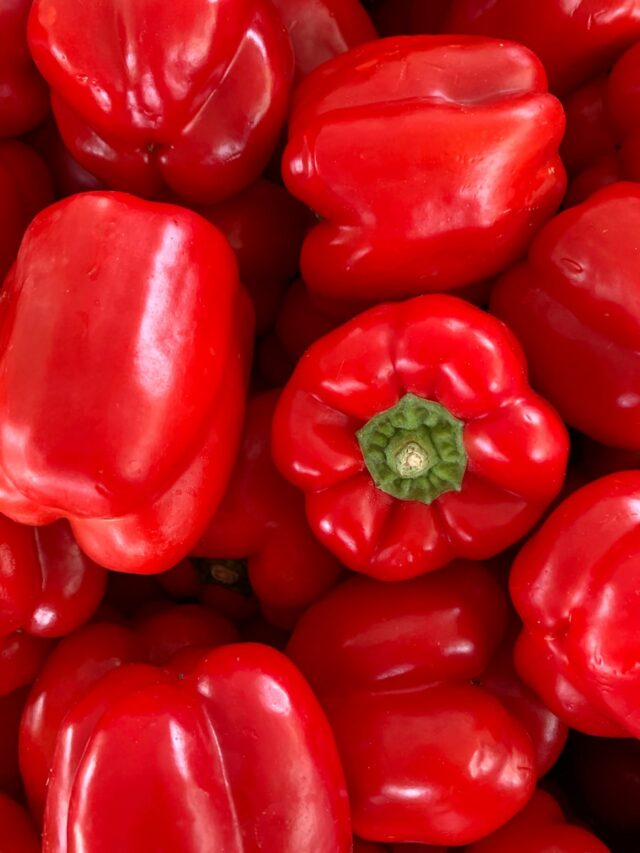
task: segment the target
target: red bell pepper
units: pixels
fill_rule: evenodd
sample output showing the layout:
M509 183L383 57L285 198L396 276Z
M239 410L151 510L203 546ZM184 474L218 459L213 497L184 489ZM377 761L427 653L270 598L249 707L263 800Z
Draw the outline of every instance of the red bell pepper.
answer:
M637 625L637 601L640 588L637 553L640 542L638 507L640 499L640 471L627 471L596 480L573 494L558 507L519 553L511 574L511 595L525 625L516 650L516 662L521 676L566 723L581 731L601 736L640 736L640 678L637 665L640 653Z
M18 249L25 230L32 219L37 213L53 201L53 191L49 174L46 165L32 148L18 141L0 142L0 283L15 260ZM0 10L0 22L3 14ZM0 84L0 100L2 88Z
M0 139L18 136L33 128L44 120L49 110L48 91L46 85L36 70L30 55L27 43L27 21L32 0L9 0L0 6Z
M498 273L520 257L535 233L557 208L565 191L565 173L557 153L565 123L560 103L547 93L544 70L535 56L519 45L466 36L427 36L379 40L352 50L317 69L296 89L289 126L289 142L283 158L283 177L290 191L316 211L323 220L307 235L300 260L303 277L312 292L345 303L365 304L427 292L455 289Z
M149 667L129 666L108 674L68 714L60 731L50 783L44 832L46 853L70 853L82 850L144 853L164 849L198 853L205 850L283 853L309 851L316 853L346 853L351 850L349 814L344 779L331 732L317 701L302 677L283 655L265 646L246 644L228 646L209 653L196 669L181 679Z
M360 44L377 39L377 33L368 15L359 0L273 0L282 20L290 35L295 55L296 77L300 79L328 60Z
M55 122L51 120L31 136L31 142L38 151L47 164L55 190L56 198L60 199L80 192L99 191L107 189L105 184L81 166L73 157L62 141Z
M236 623L242 623L257 616L259 612L259 604L249 585L244 561L229 559L215 561L205 559L186 559L168 571L155 576L158 582L175 600L196 599L202 604L212 607ZM136 577L130 575L121 577Z
M566 422L607 445L640 450L640 274L637 261L637 233L640 226L640 186L622 182L600 191L582 204L558 215L543 229L533 243L527 261L513 268L500 279L492 292L491 309L515 331L527 354L533 384L555 405Z
M79 9L75 0L34 0L29 23L29 43L35 62L52 87L52 107L64 142L81 165L110 186L148 196L157 195L165 185L192 202L213 203L235 193L258 178L274 148L285 119L293 70L293 56L290 40L274 7L268 0L184 0L178 6L169 0L126 1L115 6L92 0ZM85 32L100 33L98 40L78 36Z
M232 587L242 586L243 580L256 595L267 618L284 627L292 627L301 611L335 585L342 568L334 556L319 543L311 531L305 516L303 496L281 476L275 467L271 455L271 425L279 394L277 390L254 396L248 403L243 438L236 465L227 493L204 534L191 553L203 559L199 565L212 581L224 584L226 579Z
M0 853L41 853L40 838L27 813L19 804L0 792Z
M91 618L101 602L106 587L106 573L81 552L66 522L62 521L40 528L25 527L0 516L0 540L3 546L0 552L0 697L32 682L42 665L50 647L47 639L63 636L75 630Z
M141 662L164 666L187 649L197 649L199 656L214 646L237 641L238 635L230 622L213 611L196 605L178 605L154 613L134 623L132 628L107 622L90 624L59 642L40 673L31 690L22 716L19 747L21 774L33 814L40 820L43 813L56 738L63 720L69 710L104 674L125 664Z
M367 4L372 6L372 18L382 36L438 33L443 31L443 23L453 0L409 0L369 0Z
M502 679L496 679L495 658L504 661L503 643L512 646L507 633L508 608L504 594L488 570L480 565L460 562L439 573L397 584L383 584L367 578L352 578L310 607L295 629L286 651L309 680L327 712L335 734L347 778L355 834L369 840L458 845L471 842L497 829L526 804L538 776L546 772L560 754L567 730L512 673L507 691L504 669Z
M522 351L508 330L485 313L455 297L433 295L371 309L315 343L302 359L282 395L273 423L273 456L282 473L306 493L307 516L316 535L347 567L382 579L399 580L439 568L457 556L480 560L495 555L521 537L535 522L562 485L568 450L567 432L555 412L528 387Z
M235 258L224 237L199 216L175 206L156 204L118 193L86 193L65 200L38 215L26 233L15 270L5 282L4 321L0 329L0 511L20 522L40 524L62 517L68 518L80 547L100 565L123 571L151 573L167 569L180 560L197 540L223 494L235 458L243 409L252 328L250 303L238 280Z
M246 286L253 301L256 313L256 333L262 333L270 326L286 288L297 274L300 249L305 234L312 221L307 209L280 187L265 180L259 180L250 187L218 205L197 208L197 212L219 229L228 240L236 255L241 282Z
M635 0L519 0L514 4L514 0L453 0L450 12L443 22L444 32L470 33L517 41L534 51L542 60L553 91L566 94L607 69L624 50L640 38L640 7Z

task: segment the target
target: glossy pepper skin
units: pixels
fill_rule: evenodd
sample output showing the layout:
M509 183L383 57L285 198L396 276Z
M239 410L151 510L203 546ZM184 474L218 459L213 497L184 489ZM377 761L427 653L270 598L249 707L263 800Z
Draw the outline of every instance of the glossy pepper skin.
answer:
M15 269L5 283L4 315L0 332L0 510L15 520L39 525L66 516L82 549L100 565L122 571L154 573L178 563L199 537L224 491L235 457L243 411L247 366L251 347L252 313L248 298L239 284L235 257L224 237L200 217L179 207L148 202L119 193L84 193L47 208L28 228Z
M311 217L306 208L280 187L266 180L258 180L248 188L215 206L198 207L196 211L223 233L234 250L238 263L240 279L247 289L253 301L256 315L256 334L262 333L271 325L286 288L297 275L300 250L304 236L311 223Z
M188 650L197 649L199 655L215 646L238 641L237 632L228 620L209 609L195 605L178 605L157 611L137 620L130 626L105 621L91 624L60 641L50 656L31 689L24 710L20 726L19 749L20 770L32 813L40 822L43 814L56 739L63 720L70 709L108 672L129 663L147 663L163 667Z
M166 186L190 202L213 203L233 194L256 180L268 161L284 123L293 71L293 55L289 37L274 7L266 0L187 0L178 6L168 0L127 1L115 4L92 0L83 7L81 17L73 0L35 0L29 20L29 43L34 60L52 88L52 107L64 142L81 165L113 188L153 197ZM100 40L77 38L80 29L100 34Z
M40 853L41 849L40 838L28 814L23 807L0 792L0 853Z
M510 582L512 599L525 625L516 650L516 664L523 679L538 692L548 706L571 727L588 734L609 737L640 736L640 679L636 663L640 654L637 626L638 600L638 568L640 471L625 471L591 482L564 501L522 549L512 569Z
M498 273L520 257L533 235L559 206L565 187L565 174L557 152L565 124L561 104L547 92L544 71L537 58L522 46L469 36L424 36L379 40L354 49L317 69L296 90L289 122L289 141L283 157L283 178L289 190L316 211L322 220L306 237L301 258L302 276L313 293L344 303L366 304L429 292L455 289Z
M562 749L566 730L512 672L510 699L503 690L494 690L490 671L507 641L508 604L496 580L485 567L460 561L444 572L390 585L360 577L345 582L309 608L296 627L286 651L305 674L325 708L334 731L347 777L354 830L358 836L372 841L456 845L472 842L497 829L523 807L532 793L537 776L547 771ZM528 728L532 712L549 723Z
M38 73L33 63L27 43L27 22L32 0L4 0L0 9L0 139L19 136L35 127L46 118L49 110L49 102L47 86Z
M533 525L562 484L568 451L567 432L555 412L528 387L522 350L508 329L482 311L454 297L433 295L373 308L316 342L304 355L280 398L273 425L273 456L282 473L306 493L307 516L316 535L347 567L386 580L400 580L439 568L457 556L482 560L507 548Z
M375 40L378 36L372 22L359 0L272 0L290 36L295 54L296 78L300 80L326 61L362 43Z
M49 648L48 639L60 637L70 633L89 620L100 604L106 588L106 572L83 554L75 541L67 522L61 521L39 528L27 527L0 516L0 672L0 695L4 695L33 681Z
M556 407L566 422L604 444L629 449L640 449L640 279L637 262L640 221L640 185L621 182L599 191L585 202L558 215L540 233L532 245L527 260L500 277L492 293L490 309L516 333L527 355L533 385Z
M53 201L53 190L48 170L44 162L33 148L17 140L7 141L0 141L0 283L16 258L20 242L27 227L34 216Z
M245 577L266 615L285 627L291 627L301 611L336 584L342 568L337 559L315 538L306 520L303 495L280 475L271 458L271 425L279 394L278 390L254 395L248 402L243 436L234 472L224 498L202 537L191 552L204 560L198 561L201 569L212 574L214 579L228 577L232 586L239 586Z
M70 711L60 731L49 788L43 850L49 853L71 853L82 850L151 853L162 848L197 853L206 850L279 853L307 850L322 853L346 853L351 850L351 832L344 780L331 730L315 697L298 671L281 653L260 644L231 645L211 652L183 679L148 667L125 667L108 675Z
M640 38L640 7L635 0L574 0L518 0L517 5L510 0L453 0L450 11L443 24L443 32L470 33L517 41L534 51L543 62L553 92L566 94L606 70L624 50Z

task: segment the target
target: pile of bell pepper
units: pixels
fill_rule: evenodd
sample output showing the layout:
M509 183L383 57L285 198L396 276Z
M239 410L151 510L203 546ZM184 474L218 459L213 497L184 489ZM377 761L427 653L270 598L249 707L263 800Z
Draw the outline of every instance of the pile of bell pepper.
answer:
M0 853L640 853L640 0L72 0L0 0Z

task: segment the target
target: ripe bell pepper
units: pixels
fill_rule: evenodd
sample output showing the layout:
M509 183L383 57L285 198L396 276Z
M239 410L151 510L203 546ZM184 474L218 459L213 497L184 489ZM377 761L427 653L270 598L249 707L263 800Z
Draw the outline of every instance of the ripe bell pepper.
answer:
M166 186L190 202L213 203L235 193L257 179L271 155L285 119L293 70L293 55L289 37L270 0L182 0L178 6L171 0L127 0L116 5L90 0L80 10L75 0L34 0L29 23L29 43L34 60L52 88L52 106L63 140L79 163L111 187L154 197ZM78 38L80 32L100 33L99 40Z
M593 482L574 493L559 506L521 550L513 566L510 584L513 601L525 624L516 649L516 663L521 676L565 722L577 730L602 737L640 737L640 691L638 622L640 581L637 555L640 542L638 507L640 499L640 471L629 471L613 474Z
M498 273L520 257L535 233L559 206L565 187L565 173L557 153L565 123L560 103L546 91L545 73L537 58L522 46L468 36L427 36L379 40L359 47L323 65L301 83L294 96L282 174L289 190L315 210L322 220L306 237L301 258L302 276L313 293L344 303L370 303L428 292L455 289Z
M525 350L531 371L532 383L556 407L566 422L604 444L630 449L640 449L640 272L637 260L637 236L640 225L640 185L620 183L604 189L577 206L556 216L534 240L527 260L500 277L491 295L491 310L514 330Z
M273 454L281 472L306 493L307 516L316 535L349 568L386 580L404 579L439 568L457 556L478 560L495 555L520 538L535 522L562 486L569 445L565 428L552 408L529 389L521 348L508 329L477 308L453 297L433 295L373 308L314 343L301 360L279 401L273 424Z
M28 814L19 804L0 792L0 853L40 853L41 849L40 838L34 827Z
M49 174L46 165L38 155L30 146L16 140L4 142L0 141L0 284L14 261L25 230L34 216L53 201L53 191Z
M369 840L455 845L469 843L499 828L524 806L534 789L536 777L546 772L560 754L567 730L515 676L496 678L494 663L510 652L507 601L494 577L482 565L458 562L443 572L397 584L385 584L362 577L350 579L310 607L295 628L286 650L315 689L333 728L347 778L355 834Z
M330 728L312 692L294 666L279 652L257 643L226 646L208 654L196 668L181 679L151 667L129 666L106 675L68 714L60 731L50 780L44 831L44 853L76 853L81 850L149 853L162 849L198 853L207 850L277 853L346 853L351 850L351 831L344 779Z
M62 521L40 528L27 527L0 516L0 639L0 696L32 682L41 666L50 645L43 640L63 636L75 630L91 618L101 602L106 587L106 572L83 554L75 541L67 523Z
M607 69L624 50L640 38L640 7L635 0L519 0L490 0L453 0L450 11L443 23L443 32L470 33L517 41L534 51L543 62L552 90L564 95Z
M20 688L5 696L0 696L0 792L12 796L19 796L22 792L22 783L20 775L18 756L18 740L20 723L28 692L27 688Z
M61 640L51 654L31 689L22 715L19 744L20 766L25 789L32 812L38 820L42 819L56 739L63 720L70 708L108 672L129 663L150 663L156 666L167 666L173 659L191 649L198 649L198 656L217 645L235 642L238 638L237 632L228 620L209 609L195 605L178 605L151 614L134 622L131 627L108 622L96 622Z
M201 558L199 567L222 584L227 577L231 586L238 586L247 581L258 599L265 614L277 623L290 628L301 611L337 583L342 568L336 558L319 543L311 531L305 516L303 496L282 477L274 466L271 455L271 425L279 394L277 390L254 396L248 403L243 438L236 465L229 487L222 502L192 553Z
M0 5L0 139L19 136L35 127L44 120L49 110L49 102L47 86L36 70L27 45L27 22L32 0L10 0Z
M66 516L82 549L100 565L117 570L151 574L176 564L198 539L224 491L234 462L243 412L246 376L252 337L252 313L248 298L239 284L235 258L225 239L209 223L187 210L115 193L84 193L50 207L34 220L24 237L15 271L6 278L0 330L0 511L17 521L38 525Z

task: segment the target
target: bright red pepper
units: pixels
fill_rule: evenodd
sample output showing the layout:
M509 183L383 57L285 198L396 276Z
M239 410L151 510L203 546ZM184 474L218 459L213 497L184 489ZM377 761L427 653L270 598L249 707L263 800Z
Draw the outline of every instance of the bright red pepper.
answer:
M293 70L293 53L288 35L269 0L183 0L178 6L168 0L150 0L112 4L91 0L80 10L74 0L34 0L29 23L29 43L35 61L52 88L52 106L64 142L81 165L110 186L148 196L157 195L165 185L192 202L213 203L235 193L257 179L272 153L285 119ZM78 38L86 32L99 33L99 39Z
M0 9L0 139L18 136L33 128L44 120L49 110L48 91L46 85L36 70L30 55L27 43L27 21L32 0L4 0Z
M640 186L622 182L600 191L582 204L558 215L543 229L533 243L527 261L513 268L500 279L492 292L491 309L515 331L527 354L533 385L554 404L566 422L602 443L630 449L640 449L640 273L637 261L640 220Z
M308 610L294 630L287 652L309 680L328 714L346 770L355 834L370 840L458 845L471 842L497 829L525 805L533 790L537 776L545 773L559 756L567 731L512 672L507 691L504 669L501 679L495 677L494 656L503 661L502 643L511 644L506 632L508 615L507 601L494 577L481 565L460 562L439 573L397 584L383 584L367 578L354 578L337 587Z
M13 263L25 230L32 219L37 213L53 201L53 191L49 174L44 162L32 148L18 141L0 142L0 284Z
M154 613L134 623L133 628L107 622L94 623L63 639L53 651L32 687L22 716L19 747L21 773L32 811L38 819L42 817L57 735L63 720L70 708L108 672L125 664L141 662L164 666L180 653L196 648L199 655L215 646L237 641L238 635L230 622L210 609L194 605L177 605Z
M301 258L302 275L312 292L345 303L370 303L432 291L454 289L496 274L520 257L534 234L558 207L565 190L565 173L557 153L565 123L560 103L547 92L544 72L537 58L522 46L473 37L427 36L373 41L327 63L300 84L294 97L282 173L289 190L312 207L323 219L306 237Z
M209 653L194 670L181 679L150 667L130 666L109 674L68 713L60 733L49 788L44 834L46 853L78 853L82 850L151 853L163 849L197 853L208 850L278 853L309 851L316 853L346 853L352 849L345 783L331 732L316 699L300 674L284 656L266 646L247 644L228 646Z
M277 390L254 396L248 403L243 438L233 476L224 499L192 553L205 559L200 565L223 585L226 577L231 586L241 585L244 578L256 595L266 616L279 625L291 628L301 611L335 585L342 568L334 556L319 543L311 531L305 517L303 496L281 476L275 467L271 455L271 425L279 394Z
M296 65L296 75L298 80L310 73L319 65L359 44L377 39L377 33L368 15L358 0L273 0L282 20L290 35L295 55Z
M282 394L273 423L273 457L283 473L306 494L307 516L316 535L348 567L388 581L406 578L439 568L457 556L480 560L496 554L521 537L535 522L562 485L568 450L566 430L555 412L528 387L522 351L509 331L484 312L454 297L433 295L371 309L315 343L304 356Z
M587 733L604 736L640 736L640 678L636 661L640 658L637 612L640 583L637 554L640 543L640 471L627 471L596 480L573 494L558 507L520 552L511 572L511 594L525 625L515 653L519 672L557 715L574 728Z
M49 639L63 636L75 630L91 618L101 602L106 587L106 573L81 552L66 522L62 521L40 528L27 527L0 516L0 539L2 546L0 553L0 697L34 681L50 649Z
M116 570L149 573L165 570L179 561L197 540L223 494L235 458L243 409L252 327L250 301L239 284L235 258L226 240L209 223L187 210L115 193L84 193L61 202L38 215L25 235L15 272L5 281L4 321L0 329L0 510L18 521L40 524L66 516L82 549L99 564Z
M19 804L0 793L0 853L41 853L40 838L27 813Z
M633 0L529 0L479 0L453 0L451 10L443 25L444 32L470 33L517 41L534 51L542 60L553 91L566 94L607 69L624 50L640 38L640 6Z
M256 333L262 333L270 326L286 288L297 274L300 249L305 234L312 221L307 209L280 187L265 180L260 180L240 193L215 206L201 207L196 210L223 233L234 250L238 263L240 278L252 297L256 313Z

